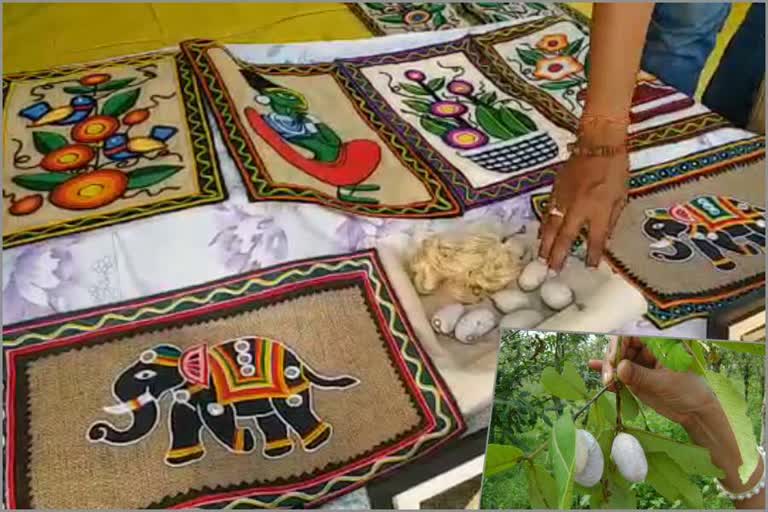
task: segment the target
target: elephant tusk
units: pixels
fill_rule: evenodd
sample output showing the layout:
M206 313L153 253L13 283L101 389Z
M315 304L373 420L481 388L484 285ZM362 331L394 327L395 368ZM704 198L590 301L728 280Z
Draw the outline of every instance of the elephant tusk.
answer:
M673 244L673 240L672 240L668 238L664 238L664 239L654 242L650 244L650 248L657 249L661 249L671 247Z
M135 399L132 399L127 402L123 402L119 404L110 406L103 407L103 410L109 414L118 415L129 413L138 409L150 402L154 401L154 397L147 391Z

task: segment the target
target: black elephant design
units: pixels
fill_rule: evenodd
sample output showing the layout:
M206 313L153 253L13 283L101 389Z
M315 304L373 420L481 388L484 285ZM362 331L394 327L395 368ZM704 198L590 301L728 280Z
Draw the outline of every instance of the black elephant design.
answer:
M696 249L711 262L718 270L727 271L735 269L736 263L726 255L730 252L741 255L753 255L765 252L765 209L731 197L711 195L702 195L684 203L676 204L671 207L647 210L646 217L642 228L645 235L652 239L650 256L660 261L672 262L688 261ZM660 250L672 248L671 252Z
M315 451L327 443L332 435L332 426L318 417L313 409L311 388L347 389L359 384L358 379L348 376L326 377L315 372L291 350L279 342L261 337L243 337L211 346L197 345L184 351L172 345L159 345L142 353L137 361L123 371L114 382L113 393L120 403L103 408L110 414L132 414L132 425L122 431L107 422L99 421L90 426L87 436L93 442L102 442L114 445L127 445L137 442L149 434L158 423L159 401L167 392L172 396L169 423L171 442L165 460L170 466L180 466L199 460L206 452L200 438L203 428L207 429L219 443L232 453L251 453L257 443L252 429L238 425L238 420L252 419L262 437L264 458L275 459L286 455L294 449L293 432L306 452Z

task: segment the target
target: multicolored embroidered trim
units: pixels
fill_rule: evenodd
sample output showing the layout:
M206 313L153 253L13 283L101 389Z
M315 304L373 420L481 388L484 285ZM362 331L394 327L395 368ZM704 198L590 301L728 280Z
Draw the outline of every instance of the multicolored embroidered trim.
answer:
M241 68L270 75L309 76L324 74L332 77L358 113L361 119L375 130L382 141L411 174L419 180L431 197L428 201L403 205L351 202L321 192L310 187L274 182L243 125L238 118L235 104L227 90L219 73L206 52L212 48L221 48L211 41L194 40L182 43L182 49L189 57L213 108L214 114L232 156L240 171L251 201L272 200L317 203L345 211L372 216L411 218L430 218L460 216L462 212L461 206L452 196L449 189L421 158L413 153L400 137L385 124L379 122L376 115L335 64L257 66L236 60Z
M259 481L257 474L237 485L174 491L146 506L167 508L212 507L243 508L303 507L314 506L353 489L439 447L460 434L466 428L455 401L419 343L374 250L345 255L294 262L198 286L115 305L25 322L5 328L3 344L7 364L4 376L6 393L5 426L6 498L10 508L34 507L32 483L28 481L27 454L31 441L28 432L30 418L26 400L28 389L28 366L37 359L87 347L115 343L137 334L162 332L173 326L200 324L267 307L288 299L330 290L356 287L360 290L402 386L423 418L417 428L385 444L374 447L359 457L326 467L320 473L271 482ZM200 370L196 363L203 353L194 345L179 359L179 349L168 347L165 351L185 365L187 373L197 374ZM202 446L195 445L170 452L168 462L174 463L201 456ZM237 340L224 345L240 356L256 357L254 341ZM322 423L302 437L307 444L327 436L328 424ZM140 362L150 364L165 352L163 346L141 355ZM246 441L241 430L233 441L233 453L241 453ZM284 440L270 439L269 450L284 450ZM289 374L286 368L286 378L303 378L301 372ZM248 365L250 360L239 359L231 364ZM193 393L203 392L198 384ZM189 395L174 399L190 400Z
M711 178L765 160L765 137L757 136L752 138L727 144L662 164L634 171L630 179L629 201L679 187L704 179ZM652 289L635 275L633 271L615 257L609 247L606 253L606 259L613 269L642 291L649 302L647 316L658 328L665 328L693 318L703 317L754 290L765 286L765 275L764 271L753 276L715 289L692 293L683 292L662 294ZM532 195L533 212L541 220L547 210L549 196L549 192ZM719 196L727 196L729 192L724 190L712 190Z
M39 87L46 88L52 79L69 77L74 74L93 71L112 66L131 66L152 77L152 66L161 61L173 59L177 89L170 92L179 97L185 116L181 129L155 126L149 138L127 142L135 150L142 143L141 152L148 151L148 156L162 154L160 149L154 150L153 142L157 147L164 146L159 141L172 136L188 138L193 161L182 163L193 171L196 191L191 194L165 198L159 196L154 202L112 211L99 213L98 208L93 208L93 214L70 220L55 221L44 225L25 228L3 236L3 248L10 248L59 236L67 235L174 211L224 201L227 196L212 138L203 107L202 99L191 65L181 52L156 52L81 65L66 66L48 70L11 74L3 77L3 107L8 105L16 84L43 81ZM135 188L151 182L155 183L170 171L151 166L141 169L145 176L127 184L132 193L148 191L148 188ZM38 119L33 125L42 123L41 115L51 108L46 102L39 101L24 115L29 119ZM129 112L123 118L123 123L130 126L142 123L149 114L140 109ZM66 143L60 135L52 134L55 138L36 145L38 149L51 150ZM130 160L131 152L124 151L120 154L110 153L110 158L119 164L117 168ZM90 119L102 119L102 125L97 127L95 121L84 129L113 128L108 123L115 118L102 115ZM83 79L109 80L109 74L94 73ZM69 208L70 199L54 190L60 203ZM148 100L155 103L169 98L153 95ZM70 87L70 94L76 94L87 86ZM50 187L39 188L33 183L28 183L32 190L50 190ZM120 79L101 84L118 87ZM47 176L62 177L64 172L50 172ZM121 110L116 100L111 106L114 111ZM87 141L89 135L84 132L77 137ZM14 194L3 194L14 203ZM147 192L151 198L161 192ZM102 180L97 186L110 184ZM4 124L10 114L6 111ZM61 157L72 158L75 153ZM55 123L64 124L65 119ZM27 176L25 183L33 176ZM22 214L29 214L27 208ZM121 87L131 87L128 83ZM103 174L108 171L95 171Z

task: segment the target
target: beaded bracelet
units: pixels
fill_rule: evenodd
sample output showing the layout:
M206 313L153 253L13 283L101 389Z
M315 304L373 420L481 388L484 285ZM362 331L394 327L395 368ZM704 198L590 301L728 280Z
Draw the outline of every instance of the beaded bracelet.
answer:
M602 122L608 124L614 124L622 126L628 126L630 123L630 119L628 115L612 116L610 115L596 114L584 112L581 117L581 124Z
M713 478L721 496L728 498L734 501L741 501L750 498L759 494L766 484L765 480L766 478L766 464L765 466L766 456L763 446L758 446L757 449L763 461L763 473L760 479L753 488L741 493L733 493L725 489L721 483L717 478Z

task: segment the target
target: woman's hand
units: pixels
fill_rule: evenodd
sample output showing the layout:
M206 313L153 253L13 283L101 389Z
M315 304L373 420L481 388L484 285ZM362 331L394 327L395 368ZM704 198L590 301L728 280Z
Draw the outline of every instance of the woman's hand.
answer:
M590 360L589 367L593 370L602 372L604 384L614 383L616 377L642 402L669 419L680 424L688 433L692 441L698 445L709 449L713 463L724 471L725 477L720 480L726 489L736 493L743 492L754 487L763 474L763 463L761 458L755 471L746 484L742 484L738 472L742 459L736 440L722 406L703 378L691 372L675 372L663 367L641 340L633 337L613 338L603 360ZM733 502L737 508L763 509L765 505L765 488L758 494L750 498ZM621 345L621 360L616 363L616 350Z
M556 271L560 271L573 244L584 226L587 231L587 265L595 267L599 264L606 243L624 207L627 195L629 175L629 163L627 153L623 152L610 156L577 156L571 157L556 177L552 196L553 204L562 215L548 214L539 232L541 240L539 256L547 260L549 267Z

